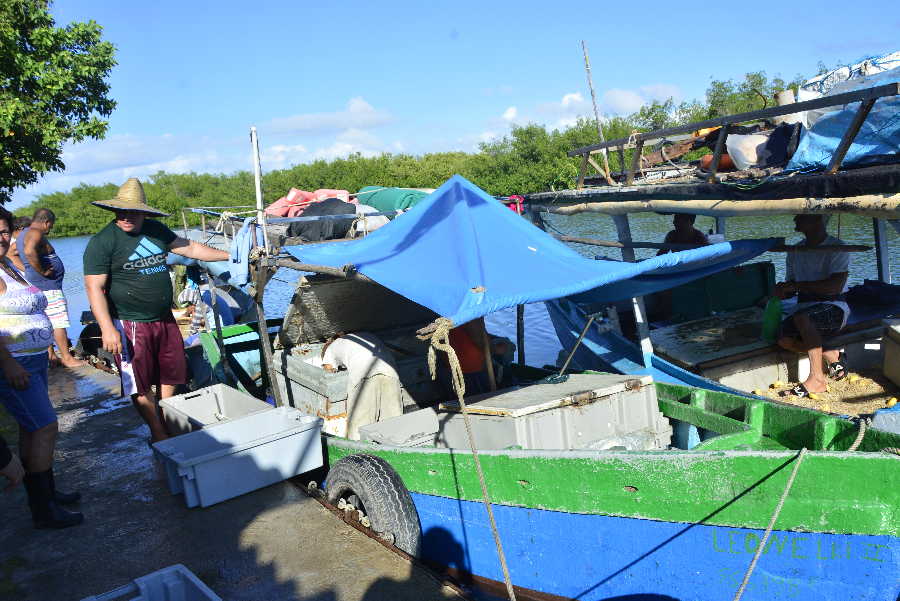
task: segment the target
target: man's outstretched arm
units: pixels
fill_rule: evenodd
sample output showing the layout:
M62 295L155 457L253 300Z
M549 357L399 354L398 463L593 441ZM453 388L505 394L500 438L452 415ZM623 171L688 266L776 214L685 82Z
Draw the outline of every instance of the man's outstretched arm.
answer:
M185 239L178 237L169 246L169 250L174 253L185 257L208 262L225 261L229 259L229 252L216 249L195 241Z

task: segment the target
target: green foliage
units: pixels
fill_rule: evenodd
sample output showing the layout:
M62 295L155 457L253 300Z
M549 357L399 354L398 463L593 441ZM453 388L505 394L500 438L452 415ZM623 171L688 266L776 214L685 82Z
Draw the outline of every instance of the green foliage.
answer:
M62 171L65 166L61 160L62 146L67 141L78 142L88 138L103 138L109 123L101 118L110 115L116 103L108 97L109 87L106 79L115 62L113 44L101 41L101 27L94 22L73 23L63 28L55 27L46 0L4 0L0 5L0 204L8 201L13 190L35 182L40 175L49 171Z
M568 158L567 151L596 143L599 137L594 119L580 118L575 124L562 130L550 130L538 124L514 126L504 138L481 144L478 153L448 152L421 155L388 154L368 158L358 154L330 161L320 160L264 174L262 184L264 198L269 203L286 194L291 187L309 190L323 188L344 189L354 192L368 185L394 186L416 188L436 188L457 172L493 195L523 194L571 187L578 175L580 157ZM778 77L770 79L762 72L747 74L742 81L712 81L704 99L677 104L671 99L652 102L628 117L615 116L602 123L606 140L627 138L631 133L695 122L725 114L763 108L763 95L769 104L774 93L798 84L800 77L788 82ZM150 205L174 214L165 221L174 229L182 226L181 207L231 207L256 204L252 173L242 172L229 175L195 174L171 174L159 172L143 183ZM88 205L91 201L109 199L115 195L118 183L101 186L82 185L68 192L43 195L19 214L29 214L40 205L56 212L55 236L91 235L110 220L110 212ZM614 150L608 156L611 172L622 171L624 167L618 153ZM200 224L199 215L188 214L189 225ZM632 150L624 152L625 165L630 164ZM707 151L702 150L687 156L694 158ZM599 163L601 155L593 155Z

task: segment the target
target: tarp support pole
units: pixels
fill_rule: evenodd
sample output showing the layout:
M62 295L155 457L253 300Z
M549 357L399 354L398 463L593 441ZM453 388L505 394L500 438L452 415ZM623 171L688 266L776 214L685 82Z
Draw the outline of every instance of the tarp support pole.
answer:
M636 297L632 299L632 305L642 352L647 353L652 353L653 349L650 337L649 328L646 311L642 297ZM631 235L628 215L614 215L613 219L617 229L618 239L623 245L631 242ZM635 254L633 248L623 247L621 250L623 260L627 262L636 262Z
M879 280L886 283L891 283L891 267L886 225L884 220L873 218L873 231L875 244L877 271Z
M526 366L525 357L525 344L524 313L525 305L516 305L516 332L517 354L518 364L523 367Z
M724 236L726 233L726 217L715 217L715 233L720 234Z

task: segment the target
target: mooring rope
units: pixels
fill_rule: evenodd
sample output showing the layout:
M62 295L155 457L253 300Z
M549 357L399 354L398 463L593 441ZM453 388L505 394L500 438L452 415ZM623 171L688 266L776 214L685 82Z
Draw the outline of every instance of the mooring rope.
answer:
M742 582L735 596L733 601L739 601L743 594L746 587L766 544L793 484L799 468L807 452L807 448L803 446L798 455L793 470L787 482L784 490L772 515L763 537L750 564Z
M852 444L848 449L848 451L856 451L860 445L863 440L868 426L870 422L869 418L860 418L859 423L859 430L856 438Z
M428 364L433 381L437 375L437 351L442 351L446 353L448 358L453 386L458 398L474 463L482 491L483 499L488 515L492 533L498 554L508 595L509 601L516 601L516 598L494 515L469 418L468 410L464 400L465 388L464 376L457 356L449 341L449 332L453 327L453 322L448 319L441 317L428 326L417 332L418 338L422 340L430 340L430 345L428 351Z

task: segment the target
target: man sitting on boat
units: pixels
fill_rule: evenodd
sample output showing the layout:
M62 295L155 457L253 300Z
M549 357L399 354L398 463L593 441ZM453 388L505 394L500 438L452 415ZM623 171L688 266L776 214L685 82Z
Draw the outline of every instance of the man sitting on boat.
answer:
M391 354L378 337L368 332L357 332L340 336L324 345L322 352L322 368L331 372L346 368L348 376L347 418L347 439L360 440L359 427L403 414L403 407L401 383Z
M849 309L844 297L847 287L849 264L849 252L834 250L789 252L786 261L786 281L776 284L775 293L782 300L798 295L797 309L782 322L778 345L788 350L808 353L810 377L782 394L804 397L827 390L822 359L828 364L828 376L840 380L848 373L838 350L823 350L823 340L834 336L846 325ZM825 215L798 215L794 217L795 229L806 237L795 246L802 248L843 245L843 241L827 233Z
M674 229L668 232L663 243L672 244L687 244L701 246L709 245L708 237L694 226L696 215L683 213L678 213L673 216L673 223ZM660 249L656 255L661 255L672 251L671 249Z
M485 359L485 337L490 343L495 383L503 380L502 368L511 362L514 345L506 339L493 337L485 330L483 317L463 324L450 330L449 341L455 352L464 376L466 396L490 392L491 386ZM448 365L444 365L439 371L439 377L447 393L449 398L456 398L456 393L453 388Z

